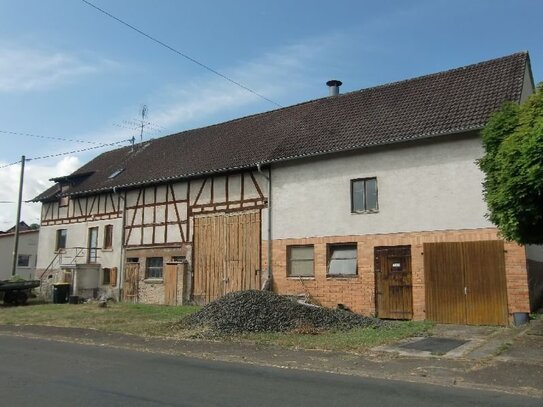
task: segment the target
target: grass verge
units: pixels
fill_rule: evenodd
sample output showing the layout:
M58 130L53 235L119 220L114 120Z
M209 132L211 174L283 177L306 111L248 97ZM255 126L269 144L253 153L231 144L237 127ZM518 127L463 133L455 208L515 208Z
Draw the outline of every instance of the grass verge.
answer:
M184 328L178 323L181 318L200 309L192 306L175 307L156 305L117 303L111 303L105 308L101 308L95 303L78 305L58 304L38 304L21 307L0 307L0 324L40 325L60 327L89 328L104 331L165 338L206 338L199 331ZM248 342L266 346L277 346L291 348L339 351L360 352L376 346L415 336L423 335L434 325L429 322L399 321L389 322L379 328L357 328L346 331L329 331L306 333L251 333L222 337L213 336L214 340L220 339L237 342Z
M385 326L377 328L356 328L346 331L326 331L315 334L283 333L266 333L244 334L239 336L239 339L249 341L263 345L276 345L291 348L310 349L336 351L341 351L360 352L373 347L397 341L403 339L415 336L421 336L426 334L433 324L427 321L399 321L397 322L388 322Z

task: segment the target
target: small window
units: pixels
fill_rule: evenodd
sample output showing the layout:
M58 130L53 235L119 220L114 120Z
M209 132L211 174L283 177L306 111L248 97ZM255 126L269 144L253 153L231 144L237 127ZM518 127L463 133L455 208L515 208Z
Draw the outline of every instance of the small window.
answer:
M121 174L124 170L124 168L119 168L121 169L118 169L113 172L109 175L108 179L112 179L116 177Z
M310 277L314 276L314 248L312 244L307 246L290 246L287 248L288 264L288 277Z
M113 233L113 225L106 225L104 229L104 238L103 249L111 249L112 247Z
M17 262L17 267L26 268L30 267L30 255L26 255L22 254L23 255L18 255Z
M137 257L127 257L126 259L126 263L134 264L135 263L139 263L139 258Z
M67 207L69 204L69 197L67 196L62 196L61 198L60 196L59 206L62 207Z
M65 229L58 229L56 233L56 245L55 247L56 251L65 250L66 248L67 234L67 230Z
M151 257L146 259L146 265L145 278L163 278L163 257Z
M171 262L176 263L182 263L186 261L186 256L172 256L171 258Z
M337 245L328 245L328 265L327 274L330 276L352 276L357 274L357 244L341 244Z
M377 178L367 178L365 179L361 179L351 180L351 212L354 213L373 212L378 210L378 201Z
M102 285L107 285L111 284L111 269L109 268L103 268L102 279Z

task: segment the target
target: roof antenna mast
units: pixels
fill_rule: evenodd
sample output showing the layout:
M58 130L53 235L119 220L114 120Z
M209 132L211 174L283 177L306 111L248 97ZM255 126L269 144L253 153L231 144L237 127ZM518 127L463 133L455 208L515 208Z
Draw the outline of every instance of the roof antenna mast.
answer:
M140 142L144 141L143 140L143 134L144 128L146 123L145 120L147 116L147 112L148 110L146 105L143 105L141 111L141 123L140 138Z

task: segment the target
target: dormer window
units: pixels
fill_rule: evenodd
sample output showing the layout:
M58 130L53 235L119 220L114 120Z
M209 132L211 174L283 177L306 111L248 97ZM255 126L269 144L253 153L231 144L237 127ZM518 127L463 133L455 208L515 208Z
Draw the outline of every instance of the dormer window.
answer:
M59 206L61 207L65 207L69 205L69 197L67 196L62 196L60 197ZM66 192L68 188L68 185L61 185L60 192L62 194Z

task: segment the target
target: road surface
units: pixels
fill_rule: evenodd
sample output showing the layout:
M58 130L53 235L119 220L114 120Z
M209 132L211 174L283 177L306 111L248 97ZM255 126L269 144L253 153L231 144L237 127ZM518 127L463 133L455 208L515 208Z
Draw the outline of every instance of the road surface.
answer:
M250 406L373 406L418 406L542 406L542 400L499 393L366 378L228 363L112 348L0 335L0 406Z

